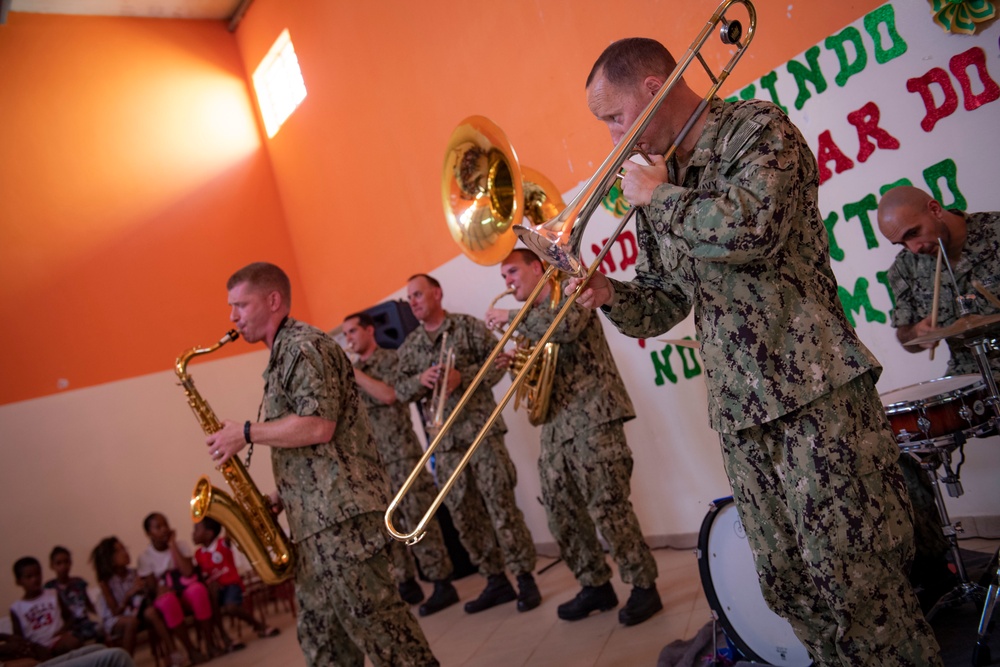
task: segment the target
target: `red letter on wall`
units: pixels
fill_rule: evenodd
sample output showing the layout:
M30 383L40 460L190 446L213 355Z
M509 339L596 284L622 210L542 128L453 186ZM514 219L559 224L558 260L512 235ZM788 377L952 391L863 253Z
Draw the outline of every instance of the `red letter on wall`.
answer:
M876 149L876 143L878 148L892 150L900 148L900 142L886 131L878 126L880 118L880 111L877 105L870 101L858 110L848 114L847 118L849 122L857 128L859 140L859 152L856 159L860 162L865 162Z
M819 143L817 151L817 160L819 171L819 180L821 185L833 175L827 165L831 160L835 162L835 167L836 173L840 173L846 170L853 168L854 164L839 148L833 140L830 131L826 130L818 136Z
M970 111L1000 98L1000 86L990 77L986 67L985 53L981 47L973 47L967 51L952 57L949 62L949 69L959 82L962 89L965 109ZM975 67L978 76L984 88L983 92L978 95L973 95L968 70L970 66Z
M940 68L935 67L921 77L909 79L906 84L908 92L915 92L919 94L925 106L926 114L920 125L925 132L930 132L938 121L954 113L957 108L957 95L946 72ZM942 89L944 96L944 100L940 106L935 106L933 94L930 87L933 84L938 84Z

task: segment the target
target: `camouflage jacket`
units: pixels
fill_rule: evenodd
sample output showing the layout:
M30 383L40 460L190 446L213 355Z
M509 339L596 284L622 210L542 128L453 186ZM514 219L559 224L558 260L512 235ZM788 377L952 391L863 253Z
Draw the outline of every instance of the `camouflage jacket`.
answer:
M600 320L593 311L575 305L555 330L549 341L559 345L548 414L542 429L542 437L545 442L560 443L604 423L635 418L634 409L609 347ZM566 298L565 294L556 308L551 308L548 299L534 305L528 312L517 331L534 342L542 338ZM511 311L510 316L511 321L517 311Z
M337 423L332 441L301 447L271 449L273 473L294 540L301 541L322 530L360 514L375 511L382 512L388 504L388 481L377 453L366 413L363 407L350 362L338 344L320 329L287 317L275 336L268 365L264 373L265 389L261 408L264 420L271 421L293 414L303 417L317 416Z
M447 346L453 347L456 356L455 367L461 374L461 383L447 398L444 418L448 417L462 395L484 363L497 342L496 338L483 322L469 315L447 313L444 322L435 332L429 332L422 326L412 331L398 350L399 365L396 392L401 401L412 402L431 397L431 390L420 384L419 377L422 372L438 362L440 355L440 341L444 332L448 332ZM439 446L442 451L467 449L496 406L491 387L501 379L503 371L491 367L478 388L470 398L458 420ZM507 429L501 416L493 426L492 433L505 433Z
M1000 312L978 293L971 282L978 279L993 294L1000 296L1000 212L988 212L967 214L954 210L950 212L965 216L967 234L961 257L952 267L961 295L974 294L976 298L968 302L970 313L990 315ZM895 297L895 307L892 314L892 327L913 325L931 314L936 263L936 256L915 254L905 249L899 252L888 271L888 280ZM952 283L946 269L942 275L938 311L938 326L947 326L957 321L959 312ZM974 356L961 340L947 340L952 355L948 365L948 374L976 374L980 372ZM1000 358L991 360L991 368L1000 372Z
M635 279L628 283L613 280L616 295L605 311L622 332L634 337L659 336L684 319L693 307L708 389L710 425L717 431L730 433L782 417L871 369L880 369L874 356L863 346L843 312L829 258L828 237L817 206L818 182L815 158L798 130L774 104L757 100L728 103L715 99L680 185L676 162L669 163L670 182L656 188L650 205L640 209L636 224L640 249Z
M419 459L423 452L421 445L414 430L409 408L407 403L399 400L392 404L385 404L361 390L361 395L366 407L380 457L387 464L406 459ZM373 378L393 387L396 381L398 362L396 350L377 347L367 360L359 359L353 366Z

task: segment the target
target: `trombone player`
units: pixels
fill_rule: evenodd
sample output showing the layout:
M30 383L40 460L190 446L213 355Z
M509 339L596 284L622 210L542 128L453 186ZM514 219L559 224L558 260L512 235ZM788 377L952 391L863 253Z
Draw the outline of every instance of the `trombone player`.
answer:
M445 498L445 503L471 560L487 578L487 585L478 598L465 603L466 613L476 613L516 599L518 611L527 611L540 605L541 597L532 573L536 563L536 552L532 537L515 499L516 470L504 444L505 425L498 419L470 460L470 465L457 479L453 489ZM408 279L407 290L409 304L420 325L409 334L398 351L399 365L395 390L400 401L413 402L427 395L438 382L447 382L446 409L450 412L458 401L464 383L468 383L483 365L497 341L482 321L468 315L445 312L441 305L442 291L439 281L425 274L417 274ZM436 454L438 479L449 479L480 429L496 406L490 387L502 377L503 371L497 368L475 392L459 419L443 438ZM455 363L446 376L437 364L446 333L455 355ZM506 568L517 577L518 588L516 592L504 572Z
M723 457L737 506L753 552L763 595L769 606L789 622L818 665L941 665L938 648L905 574L914 549L910 507L896 460L899 452L874 385L881 368L845 318L830 263L827 236L818 207L818 166L802 135L776 105L755 99L728 103L714 97L702 108L702 98L678 80L635 143L654 158L650 167L627 162L621 186L628 202L639 208L636 225L640 248L635 279L621 283L596 272L579 297L582 306L601 309L620 331L634 337L653 337L667 331L693 311L707 376L710 425L720 433ZM596 61L586 82L587 105L618 145L638 117L670 77L677 64L667 49L653 39L631 38L612 43ZM679 145L668 164L663 157L675 142ZM676 141L688 120L694 121L689 132Z
M623 581L634 585L627 604L619 611L619 621L628 627L645 621L663 607L655 583L658 567L645 540L629 498L633 459L624 434L624 422L635 417L633 406L607 343L601 324L592 311L574 306L560 324L552 340L559 345L554 377L541 435L539 475L549 527L560 548L560 554L582 586L579 594L557 608L558 618L571 621L584 618L592 612L609 610L619 603L610 580L612 575L597 535L597 528L609 543ZM532 251L517 247L501 264L501 275L517 301L525 302L543 275L544 265ZM541 292L517 331L530 340L538 340L553 321L562 298L558 285L549 284ZM488 326L505 326L512 318L508 310L490 308L485 315ZM497 361L503 368L511 364L511 354L503 354Z

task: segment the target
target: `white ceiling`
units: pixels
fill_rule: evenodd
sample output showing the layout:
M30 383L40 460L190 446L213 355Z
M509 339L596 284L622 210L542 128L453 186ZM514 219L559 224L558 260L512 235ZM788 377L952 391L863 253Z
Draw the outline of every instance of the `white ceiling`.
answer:
M16 12L114 16L124 16L184 19L219 19L228 20L240 4L240 0L12 0L10 10Z

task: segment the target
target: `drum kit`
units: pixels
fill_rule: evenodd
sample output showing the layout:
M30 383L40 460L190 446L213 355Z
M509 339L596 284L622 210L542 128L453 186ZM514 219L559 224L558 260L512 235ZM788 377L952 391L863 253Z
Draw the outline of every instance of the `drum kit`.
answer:
M947 327L908 342L911 346L944 340L959 341L971 350L981 374L948 376L897 389L880 395L901 453L914 457L931 480L943 532L948 539L959 582L926 614L929 620L938 610L966 602L983 605L973 655L973 665L989 665L988 629L997 599L1000 568L992 576L988 588L969 580L956 538L963 528L950 520L941 489L942 483L951 497L960 497L964 492L959 475L968 438L984 438L1000 433L1000 395L988 359L1000 353L1000 315L966 315ZM788 622L769 610L760 591L749 545L730 497L714 501L702 524L698 544L699 567L702 583L715 619L720 622L731 645L747 660L769 664L796 667L811 664L805 647L797 640ZM960 453L957 467L953 462L953 453Z

